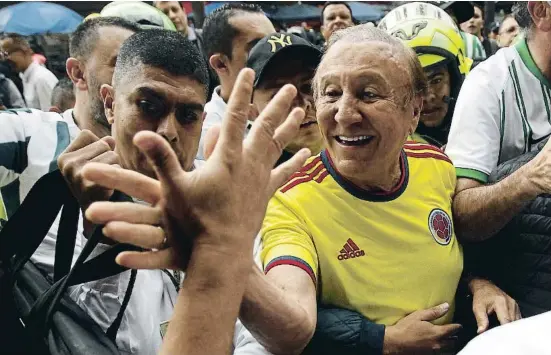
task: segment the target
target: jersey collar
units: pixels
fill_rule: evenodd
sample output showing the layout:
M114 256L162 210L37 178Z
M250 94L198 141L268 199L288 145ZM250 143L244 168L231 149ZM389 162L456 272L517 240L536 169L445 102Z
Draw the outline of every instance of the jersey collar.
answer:
M549 81L543 74L534 61L527 44L526 38L522 38L515 44L515 48L519 54L520 57L524 64L533 75L541 82L549 88L551 88Z
M351 182L338 173L327 150L323 150L320 155L323 163L326 168L335 181L345 190L357 198L368 201L375 202L388 202L396 199L402 195L408 185L409 177L409 170L408 161L405 153L402 149L400 156L400 164L401 176L397 185L391 191L368 191L361 188Z

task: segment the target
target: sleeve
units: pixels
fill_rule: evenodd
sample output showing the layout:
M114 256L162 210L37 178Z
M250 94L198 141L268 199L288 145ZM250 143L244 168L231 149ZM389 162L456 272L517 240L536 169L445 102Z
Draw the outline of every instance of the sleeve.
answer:
M468 178L486 183L489 175L498 164L501 134L500 129L500 105L499 98L492 86L492 81L498 80L491 77L483 67L476 68L466 79L461 89L455 108L445 153L453 160L458 178Z
M233 355L271 355L254 337L247 328L243 325L239 319L238 319L235 326L234 339L234 350Z
M24 100L22 96L18 90L16 86L11 80L7 79L7 86L9 95L10 105L8 108L24 108L26 105Z
M290 201L285 201L282 192L277 192L269 203L265 219L261 231L263 247L261 254L261 260L266 274L272 269L280 265L291 265L303 269L312 279L317 286L318 259L315 247L305 223L290 207Z
M28 159L27 149L33 126L29 121L16 112L7 110L0 113L0 187L12 182L13 178L8 178L10 174L19 174L27 167ZM6 171L10 173L5 175Z
M357 312L339 308L334 308L319 306L318 310L316 330L312 339L303 354L310 355L338 354L361 355L379 355L383 354L383 349L385 330L385 326L381 324L377 324L370 321Z
M43 111L48 111L51 105L51 100L53 88L54 88L58 81L58 80L52 73L48 73L52 75L46 75L38 80L36 84L36 91L39 101L40 109Z

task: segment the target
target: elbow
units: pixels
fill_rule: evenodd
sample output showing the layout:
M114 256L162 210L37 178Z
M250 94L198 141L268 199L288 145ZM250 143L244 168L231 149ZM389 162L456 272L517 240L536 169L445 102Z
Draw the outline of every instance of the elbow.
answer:
M309 343L313 336L315 331L315 322L306 321L285 331L285 337L280 341L274 342L271 344L264 344L266 350L275 355L300 355Z

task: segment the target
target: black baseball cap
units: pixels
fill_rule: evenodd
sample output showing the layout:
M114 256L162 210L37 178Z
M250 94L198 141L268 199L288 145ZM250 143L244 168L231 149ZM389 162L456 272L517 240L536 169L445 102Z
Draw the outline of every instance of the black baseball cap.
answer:
M307 63L317 67L320 62L322 54L321 50L302 37L293 34L283 33L272 33L259 41L250 51L246 66L255 71L255 77L254 86L256 87L265 69L275 58L279 58L284 55L290 57L297 58L303 60Z
M469 20L474 16L474 6L468 1L449 1L451 2L446 2L440 5L441 9L449 13L450 12L455 16L458 22L458 25Z

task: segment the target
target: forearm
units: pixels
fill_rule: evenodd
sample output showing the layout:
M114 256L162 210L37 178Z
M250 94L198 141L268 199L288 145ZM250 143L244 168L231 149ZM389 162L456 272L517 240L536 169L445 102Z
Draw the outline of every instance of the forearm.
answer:
M240 312L240 319L247 328L268 351L274 354L300 354L312 337L315 326L315 314L312 318L308 310L295 299L289 296L289 292L270 281L257 266L253 265L243 299Z
M456 195L453 203L454 219L457 235L460 240L471 242L481 241L490 238L502 228L529 202L538 196L537 189L525 179L525 170L528 166L524 166L506 178L496 184L477 187L463 190Z
M207 247L200 250L194 249L189 262L187 271L160 354L187 354L228 354L231 348L235 323L238 316L240 306L247 280L242 276L247 273L252 262L252 252L247 248L233 252L216 252Z

